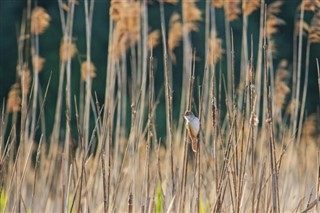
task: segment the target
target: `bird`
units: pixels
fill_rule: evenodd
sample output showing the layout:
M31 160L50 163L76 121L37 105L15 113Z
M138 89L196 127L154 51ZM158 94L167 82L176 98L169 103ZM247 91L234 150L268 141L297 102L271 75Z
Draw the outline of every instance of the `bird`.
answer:
M193 152L197 152L198 150L198 135L200 127L200 122L198 118L190 111L186 111L184 115L184 119L186 120L186 127L187 133L191 141L192 147Z

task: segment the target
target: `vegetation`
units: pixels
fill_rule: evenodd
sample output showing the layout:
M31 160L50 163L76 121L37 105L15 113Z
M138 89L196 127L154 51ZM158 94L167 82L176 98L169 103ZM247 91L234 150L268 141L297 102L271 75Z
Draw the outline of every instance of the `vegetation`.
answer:
M105 97L101 104L92 88L96 75L96 68L92 61L92 27L95 5L95 0L71 1L66 2L59 0L62 32L60 55L58 92L52 130L46 129L46 102L51 79L43 90L38 79L46 60L41 55L39 38L50 26L50 15L44 8L34 5L28 0L27 8L22 20L18 40L18 58L16 83L12 86L5 103L1 108L0 139L0 204L0 212L215 212L296 212L319 211L320 191L319 114L306 115L305 105L308 92L309 72L317 72L320 102L320 71L318 59L314 60L310 56L311 46L320 42L320 2L316 0L303 0L296 10L293 59L293 65L284 59L275 65L274 55L277 49L274 38L279 26L285 24L279 16L283 2L276 0L268 4L261 0L206 1L204 11L198 9L196 1L187 0L180 3L176 0L153 1L113 0L110 7L109 44L106 72ZM78 4L84 4L86 47L85 60L80 62L81 76L79 98L72 89L72 60L77 54L77 48L73 38L74 13ZM192 111L200 120L197 149L192 151L183 116L185 111ZM166 138L158 137L157 124L157 107L161 101L165 101ZM205 22L205 50L195 50L191 36L199 31L199 22ZM158 8L161 16L161 27L149 32L149 3ZM183 63L180 99L173 95L174 69L176 63ZM241 49L235 48L234 35L230 22L240 19L243 23ZM257 38L249 34L250 16L254 13L260 13L259 33ZM224 13L225 37L219 36L216 18L217 10ZM163 56L163 72L155 66L154 49L160 44ZM164 74L163 90L155 91L155 75L158 71ZM181 13L175 12L166 20L165 3L181 7ZM199 59L205 61L204 70L196 70L196 63ZM241 52L241 60L238 65L235 61L235 52ZM176 47L183 46L182 58L176 52ZM177 120L173 119L173 110L181 114ZM317 64L317 70L310 70L310 64ZM197 53L202 51L205 57L200 59ZM311 22L306 19L307 14L312 16ZM258 44L257 52L254 49L254 42ZM76 129L72 128L72 123L76 123Z

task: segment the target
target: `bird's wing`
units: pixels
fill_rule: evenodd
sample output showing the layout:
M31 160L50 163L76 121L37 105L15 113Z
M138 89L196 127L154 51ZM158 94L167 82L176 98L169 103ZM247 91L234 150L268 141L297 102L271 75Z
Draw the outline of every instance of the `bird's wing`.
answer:
M191 125L192 126L191 131L192 131L192 135L197 136L199 132L200 127L200 123L198 118L196 118L188 125Z

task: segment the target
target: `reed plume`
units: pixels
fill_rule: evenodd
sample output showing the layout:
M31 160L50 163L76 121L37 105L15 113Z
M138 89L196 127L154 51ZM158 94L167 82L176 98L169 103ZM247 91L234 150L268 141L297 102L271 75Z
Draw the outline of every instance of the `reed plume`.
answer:
M225 13L226 18L230 21L234 21L239 18L239 17L241 13L240 2L240 0L227 0L229 1L224 1L224 5Z
M214 7L218 8L222 8L224 5L224 0L212 0L211 3Z
M286 81L288 80L289 74L288 70L287 69L288 63L286 60L282 60L279 64L277 70L275 80L275 97L277 98L274 98L275 109L275 113L280 112L283 107L284 103L285 105L287 95L290 93L290 89Z
M278 32L278 27L286 24L285 21L277 16L281 11L281 7L283 4L283 2L279 0L274 2L269 5L266 12L267 12L266 27L265 33L266 38L270 38L271 37ZM275 46L272 47L275 48ZM275 45L274 43L273 45Z
M314 15L311 21L310 28L309 38L311 43L320 43L320 10L318 10Z
M20 89L19 85L20 84L16 83L12 85L8 94L7 102L6 105L6 109L8 113L15 113L20 111L21 107Z
M303 124L303 128L302 129L303 134L302 136L304 139L304 141L314 141L312 140L317 139L317 114L315 113L308 116Z
M43 70L44 62L45 64L45 59L42 57L38 55L37 55L33 57L32 62L34 70L34 71L38 73L42 71Z
M176 57L173 51L174 51L175 48L178 47L182 39L182 34L183 36L182 30L182 26L180 18L180 15L177 13L175 13L171 16L169 24L168 43L168 49L169 55L171 59L175 64L176 60Z
M73 43L71 43L63 41L61 44L60 49L60 59L61 61L65 61L69 60L69 59L74 57L77 52L77 49L75 44Z
M300 8L303 2L304 6L304 10L309 11L314 11L318 8L320 8L320 1L318 0L302 0L304 1L300 4Z
M259 8L261 4L261 0L243 0L242 5L242 7L243 13L247 15L248 16L252 14L255 10Z
M159 43L160 36L160 32L159 30L156 30L152 31L150 34L149 32L148 39L148 49L150 50L155 48Z
M222 49L222 40L220 38L214 37L214 33L212 33L209 39L209 50L207 58L207 63L210 65L215 64L221 59L224 52L224 49Z
M87 78L91 78L91 79L96 77L96 69L93 63L88 61L86 61L81 64L81 78L84 82Z
M51 18L44 8L40 7L35 7L32 12L31 17L31 33L37 35L42 34L48 27L50 23Z
M198 31L198 25L197 23L202 20L202 14L201 10L197 7L196 2L196 0L184 0L182 4L183 16L184 23L187 28L188 32L193 31Z
M131 1L122 1L114 0L111 2L110 13L111 17L115 23L115 28L112 35L113 41L111 44L111 52L115 60L119 60L123 53L125 53L128 48L134 46L139 39L139 34L141 26L140 25L140 6L139 2Z

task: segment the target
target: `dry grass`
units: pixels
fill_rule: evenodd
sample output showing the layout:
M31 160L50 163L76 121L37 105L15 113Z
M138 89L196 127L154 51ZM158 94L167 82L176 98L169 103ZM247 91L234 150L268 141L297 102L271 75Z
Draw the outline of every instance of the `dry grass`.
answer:
M45 128L45 112L48 84L45 92L41 91L38 75L44 68L45 59L39 55L39 37L49 25L50 17L43 8L37 7L32 10L30 1L21 25L19 39L19 54L16 83L11 87L5 106L1 106L0 138L2 145L0 149L0 211L9 212L212 212L293 212L318 211L319 191L319 114L308 115L304 114L307 91L308 80L309 63L317 63L309 59L310 46L319 41L319 1L304 1L303 6L298 8L299 20L295 30L296 42L294 68L284 60L275 66L271 49L272 38L278 31L278 26L285 23L278 16L281 12L282 1L276 1L260 9L261 20L258 55L253 53L253 42L249 45L245 42L241 50L234 49L233 33L229 30L231 21L238 20L243 9L245 23L250 24L248 17L261 6L261 1L214 1L206 4L208 15L198 8L196 1L182 1L182 14L174 13L171 17L169 23L165 22L164 4L170 3L173 8L179 5L175 0L160 1L161 27L148 34L148 5L144 2L125 0L112 1L110 11L109 51L104 103L100 103L91 88L96 76L96 69L91 60L91 29L94 12L94 1L70 1L66 3L59 1L62 20L63 35L60 50L60 65L58 94L53 131ZM71 85L71 62L78 52L73 40L72 27L74 11L81 3L85 3L86 31L86 58L81 64L81 88L80 97L74 97ZM163 51L165 99L166 138L160 138L157 133L156 113L160 98L155 88L154 48L161 42ZM187 110L194 112L201 122L197 152L192 152L182 117L177 121L171 120L174 109L173 101L181 103L180 112L181 116ZM203 22L203 15L206 15L206 48L203 52L205 57L205 70L196 70L196 55L190 35L197 32L199 24ZM184 68L181 100L177 100L171 88L174 83L172 62L178 61L174 51L182 43L183 49L183 59ZM225 11L227 36L216 30L214 10ZM306 53L305 77L300 98L301 54ZM242 59L241 68L235 68L234 51L246 55ZM304 18L304 10L315 13L310 24ZM241 85L235 81L236 69L241 70ZM227 78L223 76L222 63L228 63ZM131 117L130 130L126 129L127 116ZM76 123L77 131L72 133L71 123ZM302 44L302 36L308 40L306 48ZM125 109L130 106L132 111L129 116ZM66 122L66 129L61 129L61 122ZM226 50L222 49L224 43L228 43ZM248 36L244 26L244 38ZM93 128L89 125L91 120L94 124ZM318 82L320 91L320 76ZM199 88L197 82L202 82ZM292 78L293 84L288 83Z

